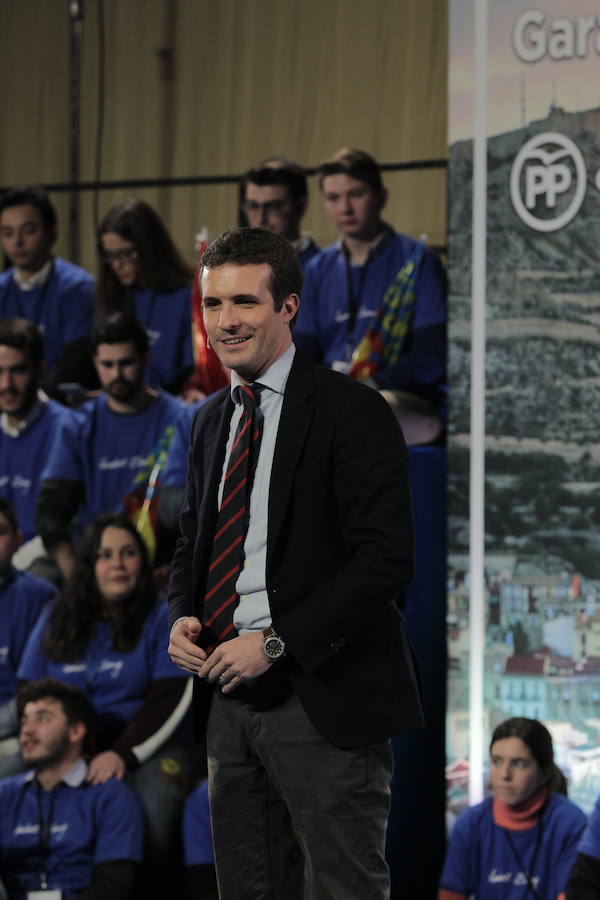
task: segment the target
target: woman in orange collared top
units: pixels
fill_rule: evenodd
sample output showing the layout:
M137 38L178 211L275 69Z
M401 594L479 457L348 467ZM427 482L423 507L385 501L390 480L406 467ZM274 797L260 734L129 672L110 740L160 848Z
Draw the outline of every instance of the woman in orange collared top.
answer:
M440 885L438 900L465 900L472 896L477 900L562 900L566 882L586 820L584 813L566 797L566 780L554 762L552 740L549 732L539 721L525 718L511 718L495 728L490 745L490 778L493 795L460 815L453 829Z

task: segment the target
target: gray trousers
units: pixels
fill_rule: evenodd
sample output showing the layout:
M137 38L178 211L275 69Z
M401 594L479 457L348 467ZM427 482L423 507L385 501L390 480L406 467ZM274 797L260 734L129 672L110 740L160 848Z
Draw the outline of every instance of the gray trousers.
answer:
M210 799L220 900L373 900L389 898L389 872L384 855L392 769L392 757L389 741L343 751L327 742L315 730L295 694L271 709L259 709L239 698L225 697L216 689L209 720L207 737Z

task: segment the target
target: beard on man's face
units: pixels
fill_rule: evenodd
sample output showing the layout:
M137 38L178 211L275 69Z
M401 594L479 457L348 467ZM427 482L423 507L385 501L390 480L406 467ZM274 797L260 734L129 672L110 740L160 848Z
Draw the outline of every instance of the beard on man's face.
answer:
M51 740L44 741L34 738L26 738L21 739L21 754L24 761L31 768L36 770L41 770L52 766L60 762L65 755L70 745L68 734L63 734Z
M127 379L121 376L117 377L107 385L106 392L116 400L123 401L128 401L137 394L143 382L143 374L135 380Z

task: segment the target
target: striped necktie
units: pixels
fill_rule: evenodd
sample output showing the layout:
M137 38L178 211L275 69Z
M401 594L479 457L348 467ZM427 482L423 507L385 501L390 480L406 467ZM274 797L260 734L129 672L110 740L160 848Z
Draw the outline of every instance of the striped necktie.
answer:
M233 614L239 600L235 586L243 564L245 539L248 528L250 495L262 434L263 417L259 408L261 385L238 385L238 396L244 407L237 428L225 471L222 496L213 542L210 567L207 578L203 618L203 644L215 645L236 636L233 620Z

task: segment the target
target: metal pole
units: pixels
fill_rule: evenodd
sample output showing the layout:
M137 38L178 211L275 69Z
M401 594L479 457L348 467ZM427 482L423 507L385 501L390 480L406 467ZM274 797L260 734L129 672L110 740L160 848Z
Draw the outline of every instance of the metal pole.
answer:
M470 742L469 801L471 805L483 800L484 732L485 574L485 491L484 487L485 467L485 372L487 248L487 140L488 0L475 0L475 128L473 146L472 292L471 327L471 438L470 461Z
M69 180L73 186L79 184L80 170L80 83L81 41L83 17L83 0L69 0L70 44L69 89ZM79 263L79 232L80 212L79 191L74 187L70 190L69 207L69 257L72 262Z

